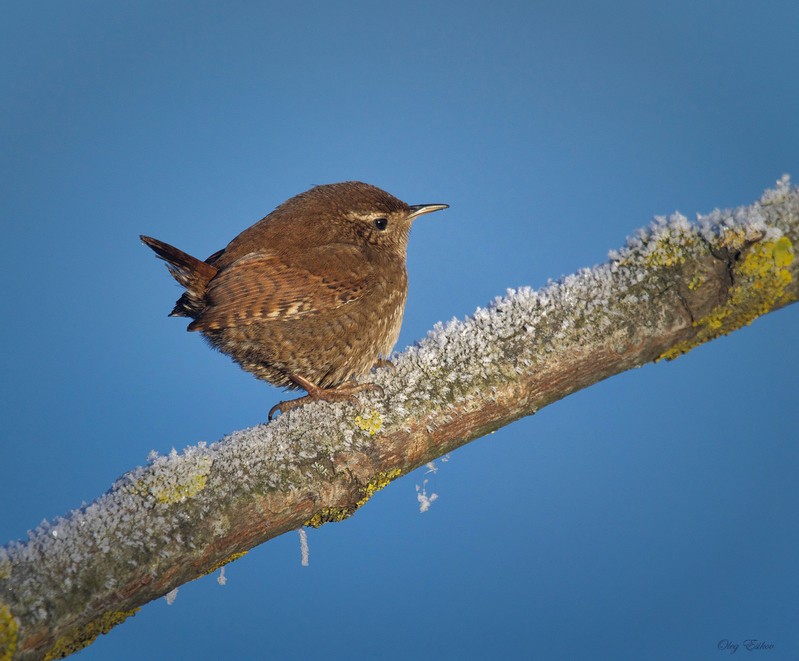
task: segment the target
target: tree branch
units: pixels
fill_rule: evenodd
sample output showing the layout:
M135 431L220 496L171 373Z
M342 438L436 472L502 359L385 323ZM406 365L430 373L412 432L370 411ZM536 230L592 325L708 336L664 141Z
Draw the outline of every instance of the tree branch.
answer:
M209 446L202 444L153 459L116 480L110 490L91 504L35 529L26 542L13 542L0 550L0 658L57 658L78 650L150 601L244 554L247 550L286 531L345 519L388 482L466 443L611 375L656 360L674 358L702 343L732 331L799 298L799 260L793 254L799 238L799 189L789 187L787 177L752 206L725 212L716 211L691 224L679 214L655 221L601 266L581 271L537 291L526 288L510 292L465 320L437 326L426 339L395 358L396 369L381 369L373 376L385 394L360 397L358 407L319 402L280 416L275 422L235 433Z

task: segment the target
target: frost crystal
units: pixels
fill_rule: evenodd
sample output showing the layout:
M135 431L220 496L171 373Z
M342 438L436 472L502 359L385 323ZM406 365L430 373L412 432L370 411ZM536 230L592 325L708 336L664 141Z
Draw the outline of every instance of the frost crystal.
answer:
M419 503L419 510L421 514L429 510L432 504L438 497L437 493L433 493L428 496L427 494L426 487L428 481L426 478L421 486L416 484L417 500Z
M300 528L298 531L300 540L301 556L301 565L305 567L309 566L309 548L307 534L304 528Z

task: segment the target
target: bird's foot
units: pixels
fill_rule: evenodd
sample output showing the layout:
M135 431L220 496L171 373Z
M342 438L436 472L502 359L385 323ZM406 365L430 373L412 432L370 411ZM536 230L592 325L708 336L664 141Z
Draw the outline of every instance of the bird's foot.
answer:
M272 421L273 415L279 410L282 414L312 401L320 400L331 402L346 401L355 404L355 395L366 390L376 390L383 394L383 389L380 385L372 383L345 383L332 388L322 388L299 376L292 376L292 380L300 387L307 391L308 395L292 400L282 401L271 408L268 414L268 421Z

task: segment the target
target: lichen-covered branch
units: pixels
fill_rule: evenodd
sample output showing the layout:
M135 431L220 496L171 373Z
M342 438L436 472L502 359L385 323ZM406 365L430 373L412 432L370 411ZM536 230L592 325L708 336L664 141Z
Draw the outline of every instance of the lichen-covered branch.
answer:
M515 290L464 320L438 325L424 340L395 358L395 369L381 369L373 375L385 394L359 397L358 406L319 402L288 413L270 424L238 432L210 445L201 444L151 460L121 477L107 492L91 504L35 529L26 541L0 547L0 661L13 658L58 658L81 648L149 602L245 553L252 547L289 530L345 519L388 482L466 443L601 379L648 362L673 358L799 298L799 191L783 180L752 206L726 212L716 211L692 223L680 215L656 220L602 265L571 275L538 291Z

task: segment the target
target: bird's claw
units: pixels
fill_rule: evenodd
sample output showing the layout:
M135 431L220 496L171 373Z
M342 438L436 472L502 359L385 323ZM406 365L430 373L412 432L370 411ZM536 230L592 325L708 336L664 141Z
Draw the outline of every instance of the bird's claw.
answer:
M352 404L356 403L356 394L368 390L375 390L380 392L381 396L385 395L383 387L374 383L359 383L345 384L332 388L320 388L300 377L292 377L296 383L307 391L306 395L296 399L279 402L270 409L268 415L268 421L272 421L274 414L278 411L284 413L312 401L320 400L330 402L346 401Z

